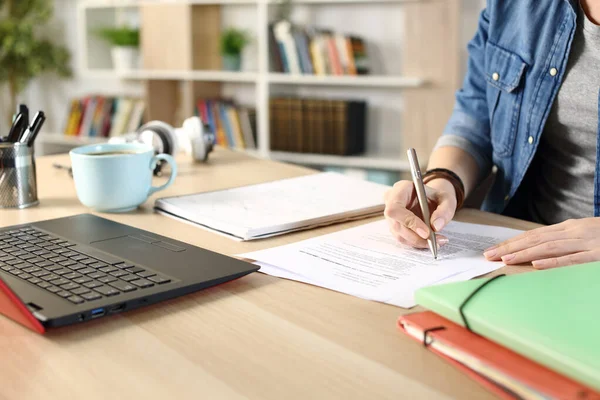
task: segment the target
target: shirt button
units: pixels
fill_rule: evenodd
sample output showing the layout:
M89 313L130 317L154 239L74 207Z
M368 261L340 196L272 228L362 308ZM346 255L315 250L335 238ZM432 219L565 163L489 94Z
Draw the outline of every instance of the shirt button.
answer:
M557 75L558 72L556 68L551 68L549 72L552 77L553 75L553 77Z
M496 72L495 71L492 75L492 79L495 81L498 81L499 79L499 74Z
M534 140L535 139L531 136L529 136L528 141L529 144L533 144Z
M508 200L509 202L510 196L509 195L506 195L504 199L506 203Z

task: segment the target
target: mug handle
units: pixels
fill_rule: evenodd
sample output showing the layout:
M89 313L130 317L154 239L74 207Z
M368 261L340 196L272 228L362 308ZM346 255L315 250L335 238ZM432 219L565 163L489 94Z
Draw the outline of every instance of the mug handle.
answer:
M150 168L152 171L155 169L156 165L159 160L164 160L169 164L171 169L171 173L169 178L167 182L161 186L157 187L152 186L149 190L148 195L149 196L159 191L163 190L169 187L174 181L177 174L177 165L173 157L167 154L158 154L153 157L150 164Z

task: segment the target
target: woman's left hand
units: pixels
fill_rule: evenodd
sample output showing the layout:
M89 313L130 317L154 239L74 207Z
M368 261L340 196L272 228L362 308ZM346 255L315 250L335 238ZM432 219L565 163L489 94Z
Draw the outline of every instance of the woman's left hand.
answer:
M584 263L600 260L600 218L586 218L566 221L562 223L539 228L529 231L495 246L489 248L484 251L484 255L488 260L495 261L501 260L507 265L520 264L532 262L534 269L545 269Z

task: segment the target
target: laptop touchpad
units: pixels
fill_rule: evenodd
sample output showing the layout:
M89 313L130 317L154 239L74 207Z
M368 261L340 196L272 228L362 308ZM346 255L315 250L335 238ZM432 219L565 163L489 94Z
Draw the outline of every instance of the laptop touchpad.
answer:
M134 235L132 236L124 236L98 241L91 243L92 246L98 249L137 263L148 265L165 265L173 262L173 258L178 258L180 253L185 253L186 248L158 240L150 243L149 237L139 238Z

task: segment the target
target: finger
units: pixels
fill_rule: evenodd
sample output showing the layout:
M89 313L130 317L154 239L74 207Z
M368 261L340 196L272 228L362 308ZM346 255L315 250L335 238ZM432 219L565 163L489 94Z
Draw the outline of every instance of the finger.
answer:
M434 192L432 195L432 199L437 203L437 207L431 216L431 224L434 230L437 232L441 231L448 222L452 220L455 214L457 205L456 198L450 194L446 192Z
M531 230L507 240L497 245L492 246L484 251L491 250L501 246L522 240L530 237L531 236L535 237L544 234L554 232L559 232L563 231L573 224L573 221L569 220L561 223L542 227Z
M427 241L405 226L399 223L394 227L392 232L396 238L404 244L408 245L415 248L427 248L428 246Z
M425 223L418 217L412 212L405 208L404 206L397 204L385 208L384 214L386 218L396 221L402 225L416 233L419 236L424 239L427 239L429 235L429 229Z
M390 222L390 231L395 238L401 243L411 247L420 248L428 248L428 244L426 240L423 239L417 235L411 230L402 225L395 221ZM436 234L436 241L439 247L446 245L449 241L447 237L443 235Z
M484 256L491 261L499 261L504 256L515 253L549 242L560 240L564 238L564 233L559 231L544 232L544 231L533 230L524 235L519 235L517 240L503 242L495 247L492 247L484 251Z
M600 257L597 253L590 251L584 251L586 252L581 252L567 255L559 257L556 257L538 260L533 261L533 267L537 269L547 269L579 264L597 261Z
M537 260L563 256L569 254L577 253L585 250L585 241L578 239L565 239L563 240L553 240L545 242L536 246L513 253L507 254L501 257L502 261L507 265L521 264Z
M386 193L386 203L397 203L401 204L406 207L407 207L415 200L416 194L413 183L410 181L402 180L404 181L399 181L394 184L393 188Z

